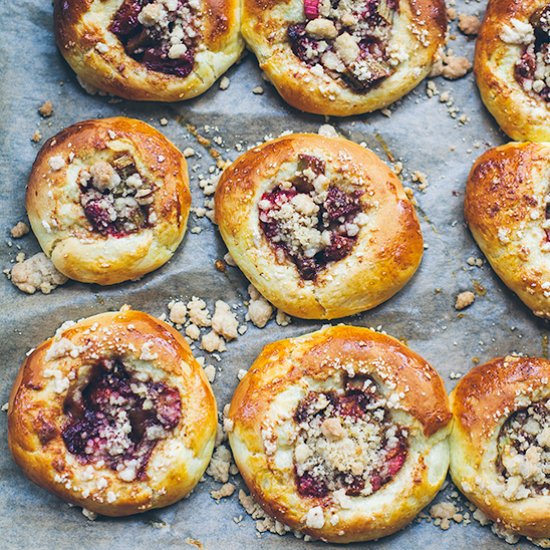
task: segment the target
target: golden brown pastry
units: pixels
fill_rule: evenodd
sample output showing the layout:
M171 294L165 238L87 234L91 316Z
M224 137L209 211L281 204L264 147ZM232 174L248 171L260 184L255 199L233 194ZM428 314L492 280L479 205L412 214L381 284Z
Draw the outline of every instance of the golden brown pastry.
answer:
M240 32L240 6L238 0L54 0L54 12L56 39L61 52L85 88L95 88L132 100L176 101L192 98L206 91L239 57L244 47Z
M467 183L465 199L465 218L476 241L496 272L507 286L538 316L550 319L550 143L511 143L487 151L474 164Z
M354 314L374 307L397 293L414 274L420 262L423 250L423 239L414 209L395 174L371 151L343 138L328 138L313 134L293 134L266 143L243 154L222 174L215 197L216 218L222 236L235 262L263 296L286 313L303 318L335 318Z
M436 371L419 356L393 338L363 328L339 325L300 337L276 342L266 346L237 388L231 403L227 425L234 458L244 480L255 498L268 514L292 528L326 541L338 543L369 540L392 534L411 522L419 511L431 501L445 479L449 462L448 436L451 416L443 383Z
M277 0L244 0L242 30L244 38L258 58L260 66L285 100L294 107L303 111L327 115L345 116L369 112L382 108L396 101L416 87L428 75L438 49L444 42L447 21L443 0L292 0L288 2Z
M462 493L500 527L536 539L550 538L550 362L546 358L510 357L496 359L473 369L461 380L451 395L451 407L455 417L451 437L451 472L453 480Z
M546 0L489 0L487 11L477 42L474 69L483 102L505 132L514 140L550 141L550 2Z
M191 202L186 161L181 152L157 130L138 120L119 117L81 122L67 128L46 142L37 156L29 179L26 200L27 212L34 232L43 250L60 272L75 280L107 285L138 278L162 266L171 258L184 236Z
M52 338L38 346L23 363L11 393L8 412L9 445L15 460L31 480L68 502L106 516L124 516L171 504L183 498L195 487L206 469L213 450L217 424L216 402L208 381L181 334L166 324L142 312L123 311L98 315L73 323L63 325Z

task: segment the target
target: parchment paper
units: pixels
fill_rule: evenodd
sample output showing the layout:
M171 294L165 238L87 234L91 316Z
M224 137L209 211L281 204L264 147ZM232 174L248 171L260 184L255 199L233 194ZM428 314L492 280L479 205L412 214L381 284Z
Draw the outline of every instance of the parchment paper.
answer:
M391 118L377 114L330 121L346 138L365 143L385 159L401 160L409 172L418 170L428 175L429 187L423 192L414 191L427 247L420 270L401 293L375 310L344 320L355 325L379 327L403 341L433 364L443 376L449 391L455 383L449 373L469 371L474 356L483 361L512 352L547 356L548 326L534 317L498 279L486 263L480 268L468 266L467 257L482 257L463 222L462 207L465 181L473 160L487 148L506 140L483 107L471 75L456 82L434 80L441 91L450 91L457 107L471 119L465 126L458 123L438 97L427 98L425 82L394 107ZM206 137L222 136L223 145L212 144L225 158L236 159L235 143L243 143L244 148L285 131L317 131L324 118L301 114L286 106L271 86L264 82L252 54L228 72L231 87L223 92L216 86L195 101L169 105L110 101L108 97L92 96L83 91L55 48L52 30L52 8L49 1L29 0L10 2L0 1L0 19L3 23L0 62L0 203L2 208L0 258L2 269L9 268L21 246L28 256L40 249L31 234L10 244L9 228L25 217L24 196L26 180L39 147L29 140L38 126L45 139L72 123L89 118L122 115L139 118L159 128L182 149L191 145L198 155L188 160L203 174L215 162L185 127L190 122ZM125 519L99 518L95 523L27 480L14 464L8 451L6 414L0 412L0 548L84 548L107 549L185 547L187 538L198 540L207 548L327 548L323 543L305 543L289 535L281 537L267 533L259 537L253 523L240 506L236 495L217 504L208 493L220 485L207 478L188 499L168 508ZM213 264L227 252L215 227L207 220L192 216L189 227L202 226L201 234L189 233L169 264L141 280L106 288L70 282L49 295L23 295L5 279L1 284L0 403L5 403L25 352L53 334L62 322L117 308L126 303L155 315L167 312L166 304L173 298L189 299L194 295L206 298L211 309L216 298L235 305L247 298L247 283L236 267L220 273ZM239 368L247 369L267 342L316 330L324 323L295 320L287 327L278 327L273 320L263 331L251 326L214 364L222 368L213 385L220 408L231 399ZM455 525L445 532L425 521L414 524L395 536L367 545L371 548L503 548L508 546L479 524ZM474 304L459 315L453 306L456 293L481 286L487 291L479 294ZM456 53L472 58L474 41L459 34L451 44ZM482 14L486 3L457 1L458 12ZM54 103L54 116L43 121L36 110L48 98ZM192 170L193 206L202 206L204 197ZM252 89L260 85L266 89L264 95L252 95ZM159 530L151 525L160 520L167 525ZM163 116L170 122L163 128L158 122ZM450 485L439 498L455 490ZM232 518L244 515L239 525Z

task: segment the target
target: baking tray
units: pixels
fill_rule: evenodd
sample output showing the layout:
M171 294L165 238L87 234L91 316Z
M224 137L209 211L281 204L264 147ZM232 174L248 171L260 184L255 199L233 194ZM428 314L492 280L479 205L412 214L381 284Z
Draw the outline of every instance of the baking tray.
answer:
M463 221L462 206L466 177L475 158L488 148L506 140L482 105L471 74L456 82L433 80L441 92L448 91L455 105L444 104L438 95L428 98L425 83L393 107L391 117L380 114L329 120L340 133L375 150L386 162L403 162L403 182L413 188L427 249L419 271L402 292L375 310L344 320L352 324L379 328L400 339L431 362L441 374L449 390L455 385L454 373L466 373L474 363L513 352L543 356L548 355L548 325L533 316L499 280L486 263L481 267L469 266L466 259L482 257ZM208 174L208 168L215 164L207 146L201 145L188 126L193 124L198 134L213 140L211 146L227 159L237 158L236 145L245 148L286 131L317 131L325 118L302 114L288 107L264 80L251 53L228 72L230 87L223 92L216 86L196 100L177 104L135 103L86 94L54 46L51 2L28 0L0 3L0 18L4 23L0 61L0 192L2 240L0 254L2 269L9 268L21 248L29 256L40 249L32 235L12 241L8 231L17 221L25 219L24 198L26 180L39 146L29 140L38 127L44 140L70 124L89 118L122 115L139 118L157 127L181 148L192 147L197 153L190 160L194 206L202 206L205 198L198 184L198 174ZM28 481L14 464L8 450L6 413L0 413L0 548L85 548L112 549L199 545L209 548L327 548L322 542L306 543L289 534L284 537L268 533L260 535L240 505L236 494L216 504L209 492L220 485L207 477L188 498L168 508L124 519L99 518L89 522L77 508L72 508ZM17 371L28 350L53 334L61 322L119 308L125 303L155 315L166 313L169 300L176 298L187 300L196 295L206 299L211 309L216 298L237 306L240 319L244 318L247 282L236 267L217 272L213 263L227 252L216 228L207 220L191 215L190 228L202 227L201 233L189 233L168 265L138 281L105 288L70 282L48 295L23 295L5 279L0 285L1 317L0 357L0 403L5 403ZM308 333L326 323L294 319L290 325L281 328L273 321L262 330L250 325L247 332L229 345L220 362L208 359L220 369L213 385L220 409L229 401L236 386L238 369L247 369L265 344L274 340ZM504 548L507 544L476 523L454 524L445 532L424 519L389 538L363 545L374 549L415 548ZM474 41L459 34L453 24L451 47L460 55L473 56ZM452 306L459 291L476 289L476 303L459 314ZM457 1L457 12L481 15L486 3ZM54 116L42 120L36 110L47 99L53 101ZM425 173L429 184L423 192L410 179L415 170ZM445 500L454 489L450 483L437 499ZM259 85L266 90L261 96L251 93ZM458 121L462 114L470 120L464 124ZM166 126L159 125L161 117L169 120ZM238 475L232 481L242 487Z

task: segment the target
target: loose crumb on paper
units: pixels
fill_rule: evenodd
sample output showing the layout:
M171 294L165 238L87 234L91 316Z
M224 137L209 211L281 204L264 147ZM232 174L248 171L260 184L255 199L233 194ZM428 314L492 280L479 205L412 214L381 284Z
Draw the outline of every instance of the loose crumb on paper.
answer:
M21 221L19 221L16 225L11 228L10 232L12 237L15 238L20 238L29 233L30 230L27 224Z
M38 290L45 294L49 294L57 287L67 282L68 278L57 270L44 253L38 253L25 261L15 264L10 273L11 282L20 290L28 294L33 294Z
M38 113L44 118L48 118L52 116L54 111L53 104L50 100L46 100L38 109Z
M464 34L468 36L476 36L479 32L481 26L481 22L478 16L465 14L460 14L458 17L458 27L460 31Z
M223 91L228 89L230 85L230 79L227 77L225 76L221 78L219 85L219 89Z
M470 306L474 303L475 299L475 294L471 291L465 291L458 294L456 298L455 305L456 310L460 311Z

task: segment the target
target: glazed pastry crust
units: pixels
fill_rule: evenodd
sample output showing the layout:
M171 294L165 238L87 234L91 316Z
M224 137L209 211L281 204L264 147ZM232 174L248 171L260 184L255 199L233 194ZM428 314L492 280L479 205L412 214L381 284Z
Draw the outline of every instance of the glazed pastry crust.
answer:
M546 211L545 198L549 194L550 158L550 143L511 143L487 151L476 162L471 170L466 189L465 202L465 218L476 241L496 272L503 281L538 316L550 319L550 250L545 252L543 247L548 242L543 226Z
M144 313L135 310L96 315L59 330L56 336L39 345L25 360L14 383L9 402L8 417L8 441L15 461L32 481L68 502L106 516L124 516L172 504L187 495L199 481L207 466L213 450L217 424L216 402L208 381L181 334L168 325ZM181 397L182 416L179 424L167 438L158 441L148 462L145 480L123 481L111 469L96 467L92 479L85 473L88 467L67 451L61 435L64 403L70 387L78 377L80 368L100 358L122 357L137 372L148 372L155 379L178 389ZM82 349L75 358L68 352L59 357L54 348L63 337ZM156 358L147 360L139 359L145 343ZM53 371L58 371L60 376L54 376Z
M498 358L472 369L459 383L450 396L454 422L450 440L451 446L451 474L454 482L464 495L484 512L491 520L516 533L534 538L548 538L550 534L550 519L548 512L550 505L550 497L541 495L512 502L494 493L498 485L495 462L497 452L497 439L502 426L510 415L532 402L550 398L550 361L540 358L510 357Z
M287 25L304 20L303 0L243 0L243 12L242 33L248 45L257 56L261 68L286 102L302 111L325 115L346 116L371 112L390 105L414 89L428 74L438 50L444 43L447 21L444 0L401 0L399 13L395 13L391 44L403 49L403 59L393 74L366 92L356 92L339 79L334 79L327 75L317 75L293 53L286 38Z
M449 461L447 436L450 430L451 416L443 383L436 371L419 356L393 338L364 328L339 325L300 337L275 342L265 347L235 391L229 411L229 420L232 425L229 438L236 463L250 491L266 512L288 526L325 541L340 543L369 540L392 534L410 523L419 511L431 501L445 479ZM351 497L351 508L339 512L340 520L334 526L327 520L321 529L307 527L304 519L311 507L320 506L326 511L331 505L325 498L303 497L297 492L293 466L281 467L276 465L278 451L273 456L266 452L263 430L276 425L276 418L291 418L297 402L307 394L308 389L333 388L344 372L370 375L377 382L385 398L395 397L399 403L393 413L398 421L409 428L409 454L402 468L390 482L368 497Z
M514 18L527 23L531 15L539 8L543 7L547 4L546 0L490 0L476 44L474 70L481 97L487 108L495 118L504 132L516 141L550 141L550 107L541 98L526 92L515 78L514 67L521 55L522 45L504 43L501 37L504 28Z
M292 134L275 140L250 150L237 159L222 175L216 191L215 202L216 219L222 236L235 262L262 295L276 306L291 315L303 318L321 318L330 319L354 314L374 307L387 300L401 289L413 275L420 263L423 251L423 242L418 220L398 178L373 152L343 138L328 138L313 134ZM349 181L355 176L365 179L365 191L360 200L368 216L368 223L361 228L356 244L348 256L338 261L329 263L318 275L315 281L303 280L293 263L289 259L278 263L274 250L263 233L258 219L258 203L263 193L272 187L271 179L276 176L282 164L295 161L299 153L319 154L326 162L327 174L341 172Z
M236 0L204 0L200 19L203 25L200 42L203 47L196 55L193 71L186 78L151 70L125 53L123 44L109 29L112 17L122 4L122 0L54 0L54 16L56 41L63 56L76 73L85 87L92 87L131 100L171 102L193 98L209 89L215 81L238 60L244 48L239 29L240 21L240 3ZM107 44L107 51L99 51L97 44Z
M159 132L143 122L133 119L119 117L84 121L70 126L46 142L36 158L29 178L26 196L27 211L32 228L43 250L59 271L74 280L108 285L138 278L162 266L171 258L184 236L191 202L186 161L181 152ZM121 237L103 235L92 228L80 203L80 193L77 179L79 170L118 152L126 152L133 156L140 174L157 185L150 207L156 215L156 222ZM52 157L62 157L64 164L61 169L53 170L50 164Z

